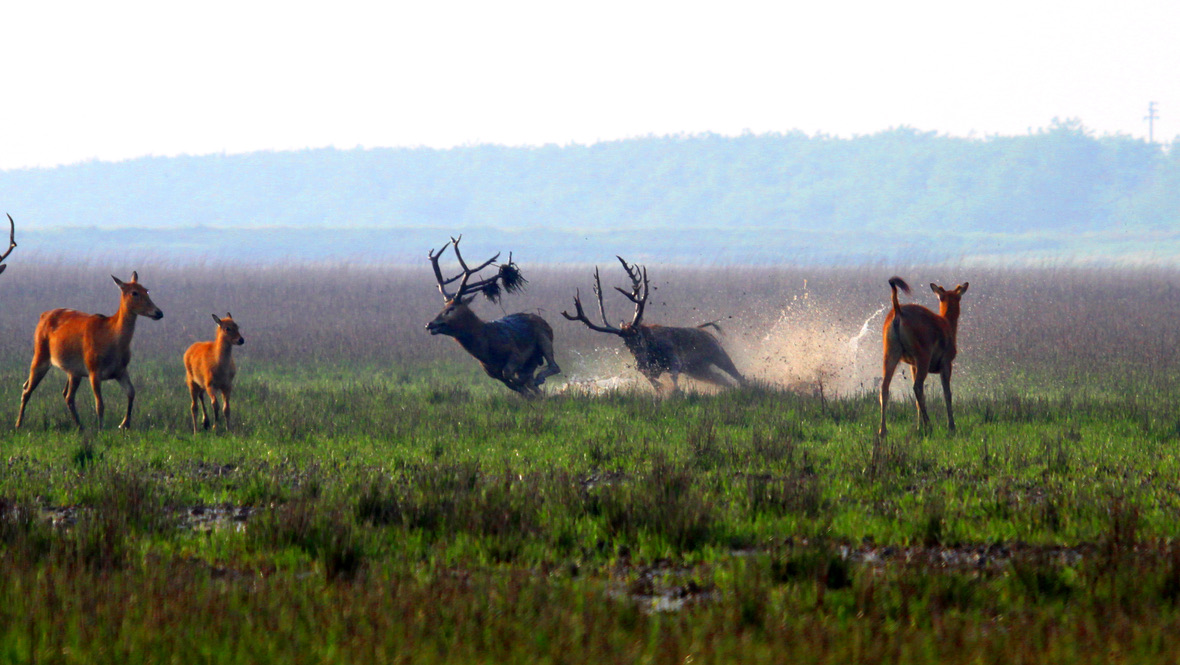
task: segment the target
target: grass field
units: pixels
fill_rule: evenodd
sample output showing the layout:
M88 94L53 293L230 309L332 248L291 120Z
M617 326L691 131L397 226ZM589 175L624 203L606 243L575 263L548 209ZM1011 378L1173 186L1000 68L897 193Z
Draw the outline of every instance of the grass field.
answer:
M50 374L30 403L23 430L12 430L38 312L58 305L111 314L118 298L107 269L13 264L0 279L5 305L0 334L0 662L857 662L1176 662L1180 624L1180 438L1177 273L1162 271L990 270L916 267L843 270L653 269L652 323L688 324L720 319L737 364L760 382L753 389L700 390L661 399L638 382L617 342L560 319L576 288L588 289L590 268L529 270L530 291L505 302L506 311L539 311L553 324L562 368L544 400L523 401L486 377L455 343L422 330L441 304L426 262L412 269L135 267L166 318L138 323L132 373L138 392L133 431L114 431L124 405L118 385L106 384L108 430L96 432L89 389L77 399L86 430L75 432L61 398L62 374ZM933 431L916 434L908 374L895 379L888 441L874 439L881 316L894 272L917 284L972 282L964 301L955 384L957 433L947 433L938 382L929 385ZM189 343L215 333L208 314L228 312L242 325L235 433L191 434L180 356ZM612 318L630 316L621 298L607 304ZM914 299L933 307L936 298L923 287ZM486 302L476 307L490 319L501 311Z

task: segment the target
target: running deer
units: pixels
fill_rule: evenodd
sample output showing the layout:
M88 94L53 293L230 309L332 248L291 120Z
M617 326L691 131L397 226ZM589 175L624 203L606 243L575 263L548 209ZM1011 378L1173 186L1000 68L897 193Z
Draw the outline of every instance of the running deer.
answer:
M499 253L474 268L468 267L459 250L460 237L452 239L436 252L432 250L428 253L444 304L443 310L425 326L431 335L446 335L455 338L464 349L478 360L487 374L523 396L540 395L540 387L548 377L561 372L553 356L553 331L549 324L537 314L515 313L490 322L482 321L469 306L479 293L495 303L502 292L513 293L522 289L527 283L510 257L508 263L496 264ZM460 273L450 278L444 278L438 261L449 246L462 269ZM471 278L488 266L496 266L499 270L494 276L472 282ZM449 293L446 286L458 281L459 285L454 293ZM544 368L533 375L544 364Z
M636 305L631 322L621 324L617 328L610 325L606 316L599 270L595 267L593 291L597 298L602 325L591 322L586 315L578 291L574 297L575 313L561 312L565 318L572 321L580 321L593 331L619 335L635 359L637 368L649 381L658 393L663 391L660 375L667 373L671 376L674 392L679 390L678 379L680 374L685 374L694 379L722 386L730 385L729 379L717 370L725 372L741 387L746 381L717 339L705 329L710 326L720 331L720 327L714 322L692 327L675 327L643 324L642 320L649 293L649 281L645 267L629 264L621 257L617 257L633 284L629 292L619 287L614 288Z
M923 306L914 304L900 305L897 293L898 287L907 294L912 291L905 281L895 276L888 281L892 291L892 309L885 318L883 329L884 366L880 394L881 415L879 436L884 437L887 431L885 417L891 379L899 362L910 364L920 428L929 426L930 422L925 403L924 383L929 373L938 373L941 379L947 413L948 430L955 430L951 387L952 365L957 353L957 331L961 298L970 285L966 281L949 291L931 282L930 287L939 297L939 314L935 313Z
M13 219L10 214L6 214L10 222L10 245L7 251L0 255L0 272L1 274L8 265L3 263L3 262L17 246L15 239L15 227Z
M117 380L127 396L127 411L119 428L129 428L135 392L127 371L131 356L130 346L137 318L143 316L156 320L163 318L163 312L152 302L147 289L138 283L137 273L133 272L130 282L125 283L111 275L121 292L120 308L115 315L88 314L70 309L55 309L41 314L34 336L34 353L28 378L24 384L16 425L20 428L28 400L52 365L61 369L69 376L63 394L69 411L78 427L82 426L75 407L75 393L82 379L88 377L94 395L99 429L103 424L104 406L100 385L104 380Z
M205 408L204 395L208 394L213 414L212 426L215 430L219 419L219 394L221 403L220 409L224 414L224 427L226 431L231 431L231 406L230 401L236 369L231 353L233 346L242 346L245 342L238 325L230 312L223 320L215 314L211 315L218 327L215 340L196 342L188 348L183 357L186 373L186 381L191 397L190 411L194 435L198 432L197 415L199 405L204 429L210 429L211 423Z

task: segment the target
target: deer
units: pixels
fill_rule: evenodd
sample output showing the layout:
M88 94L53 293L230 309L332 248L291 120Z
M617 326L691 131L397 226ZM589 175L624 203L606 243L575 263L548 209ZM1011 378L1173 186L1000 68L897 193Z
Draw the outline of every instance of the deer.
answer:
M15 224L11 215L6 213L6 214L10 222L10 244L8 249L2 254L0 254L0 274L6 269L7 264L3 263L11 253L17 246L15 239Z
M76 390L84 377L88 377L95 399L98 427L102 429L104 412L101 381L117 380L127 397L127 410L119 428L125 429L130 427L135 391L127 370L131 357L130 345L138 317L143 316L155 320L163 319L163 312L152 302L147 288L138 282L138 273L133 271L130 282L124 282L111 275L121 292L120 307L115 315L89 314L70 309L60 308L42 313L34 333L34 353L28 378L24 383L16 425L20 429L28 400L52 365L64 370L68 378L63 394L67 407L77 426L83 428L75 406Z
M469 267L459 251L460 236L447 242L437 253L432 249L428 254L444 304L442 310L425 326L431 335L445 335L455 338L465 351L476 358L489 376L525 397L534 397L541 394L540 388L548 377L561 373L553 352L553 329L542 317L531 313L514 313L488 323L479 318L471 308L472 301L481 293L489 300L497 303L502 292L512 293L522 290L527 283L510 256L507 263L498 263L499 253L473 268ZM444 278L438 261L448 247L452 248L462 271L450 278ZM472 277L492 265L499 269L494 276L472 281ZM458 281L458 287L453 294L448 291L447 286Z
M226 318L219 318L215 313L211 316L218 326L215 340L195 342L185 352L183 358L186 374L186 381L191 399L190 411L194 435L198 433L197 418L198 404L201 412L203 429L210 430L211 423L205 408L204 397L208 393L213 415L212 429L216 430L220 409L224 414L224 431L231 431L231 406L230 401L236 369L231 353L234 346L244 345L245 341L238 324L233 320L232 314L227 312ZM218 395L220 395L221 403L219 410Z
M599 269L595 266L593 291L597 298L602 325L595 324L587 316L577 290L574 299L575 313L561 312L568 321L580 321L593 331L613 334L620 337L634 358L637 367L658 393L664 392L660 378L665 372L671 376L673 393L679 391L678 379L680 374L685 374L693 379L725 387L732 383L726 374L739 386L747 385L747 380L737 369L717 338L705 328L712 327L720 332L720 327L715 321L692 327L678 327L644 324L643 320L650 284L646 267L630 264L620 256L616 256L631 280L631 291L614 287L635 305L632 320L617 327L611 326L606 315Z
M899 362L910 365L917 408L919 429L931 425L925 404L924 383L929 373L936 373L940 375L947 413L948 429L953 432L955 428L951 387L952 365L957 353L957 333L961 297L968 289L970 283L964 282L949 291L931 282L930 288L939 297L939 313L935 313L923 306L915 304L901 305L898 299L898 288L908 294L912 290L902 278L895 276L888 281L892 291L892 309L886 316L883 327L883 376L880 388L881 419L878 434L882 439L887 435L886 412L891 380Z

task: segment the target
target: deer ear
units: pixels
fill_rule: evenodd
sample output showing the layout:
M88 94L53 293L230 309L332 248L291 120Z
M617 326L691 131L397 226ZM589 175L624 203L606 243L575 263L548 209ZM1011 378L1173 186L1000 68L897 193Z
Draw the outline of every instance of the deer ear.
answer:
M930 287L932 291L941 296L945 292L943 288L931 282Z
M221 319L215 314L211 315L214 321L219 325L221 324Z
M113 275L111 275L112 280L121 288L124 286L124 282L123 282Z
M232 319L233 318L231 313L227 312L227 316L224 318L228 319Z
M969 282L965 282L956 288L956 292L960 295L964 294L968 290Z
M133 271L131 279L131 282L136 283L138 282L138 278L137 271Z

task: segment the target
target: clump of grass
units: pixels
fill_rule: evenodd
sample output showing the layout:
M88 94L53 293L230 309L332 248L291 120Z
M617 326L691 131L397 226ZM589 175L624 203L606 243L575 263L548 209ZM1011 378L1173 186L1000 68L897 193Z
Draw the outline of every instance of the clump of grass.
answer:
M611 485L598 489L589 497L592 512L602 515L609 535L633 542L642 534L650 534L661 538L677 551L690 551L702 547L715 535L717 527L717 514L704 488L700 486L694 474L686 467L674 464L659 456L652 463L650 470L624 485Z

